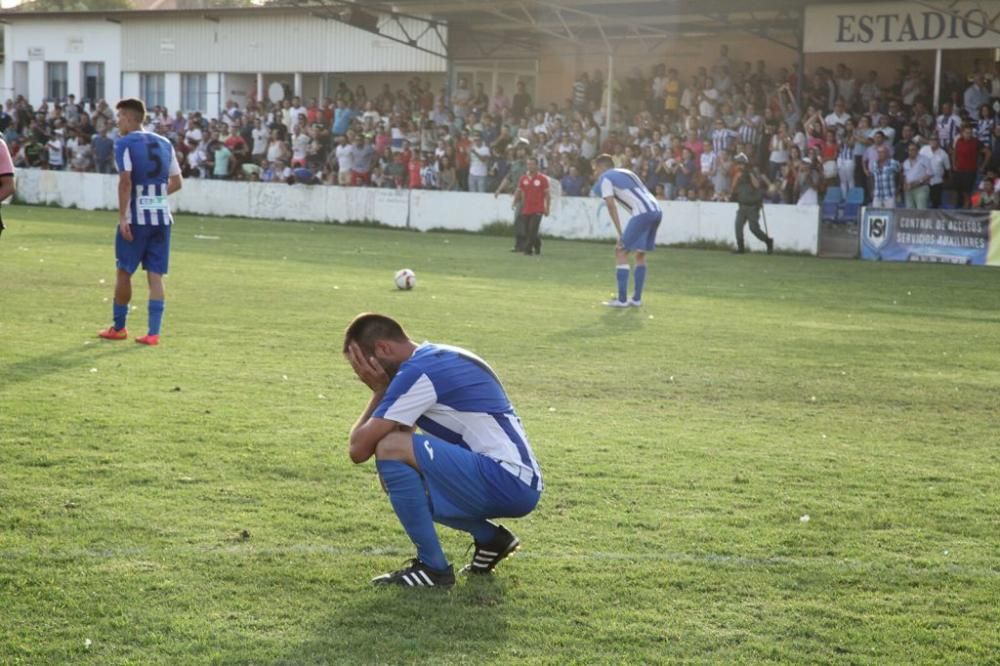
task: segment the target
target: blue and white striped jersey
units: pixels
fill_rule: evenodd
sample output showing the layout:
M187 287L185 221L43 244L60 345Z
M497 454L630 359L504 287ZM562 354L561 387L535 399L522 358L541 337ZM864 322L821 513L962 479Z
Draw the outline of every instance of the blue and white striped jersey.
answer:
M173 147L167 139L156 134L140 130L132 132L117 139L115 143L115 158L119 172L130 172L132 185L130 204L131 223L139 225L168 225L173 223L167 195L168 178L181 173Z
M638 176L628 169L614 168L604 172L595 187L603 198L611 196L634 216L645 213L662 211L656 199L649 191Z
M443 345L423 343L406 362L401 365L373 416L420 428L425 433L495 460L506 470L534 489L542 490L543 486L540 469L532 451L521 423L495 373L481 358L464 349Z

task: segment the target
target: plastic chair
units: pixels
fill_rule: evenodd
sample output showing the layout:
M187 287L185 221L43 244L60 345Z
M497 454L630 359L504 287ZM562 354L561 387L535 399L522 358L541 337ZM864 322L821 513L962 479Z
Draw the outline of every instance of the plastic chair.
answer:
M840 209L843 198L842 190L838 187L830 187L825 194L821 207L821 219L824 221L839 221L840 217Z
M860 187L854 187L849 191L844 204L841 221L846 222L857 221L860 210L864 203L865 193L864 188Z

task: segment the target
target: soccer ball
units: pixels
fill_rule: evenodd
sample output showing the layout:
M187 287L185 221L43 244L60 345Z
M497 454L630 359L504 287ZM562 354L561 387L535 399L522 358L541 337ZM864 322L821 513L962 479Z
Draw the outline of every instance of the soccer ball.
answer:
M416 284L416 277L414 272L411 269L405 268L396 272L394 279L396 287L401 290L411 290Z

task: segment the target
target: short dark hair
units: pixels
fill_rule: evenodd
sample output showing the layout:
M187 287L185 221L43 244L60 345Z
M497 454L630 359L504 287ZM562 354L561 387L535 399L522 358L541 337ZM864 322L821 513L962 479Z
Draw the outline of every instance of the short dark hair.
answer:
M117 104L115 108L120 111L125 110L135 112L139 117L140 121L144 120L147 114L145 103L140 99L133 97L121 99Z
M595 165L602 166L606 168L614 168L614 161L612 157L608 154L604 153L596 157L594 161Z
M372 353L376 341L383 340L390 340L404 342L410 339L400 324L389 316L373 313L363 313L356 316L345 329L343 348L345 354L351 343L356 342L367 355Z

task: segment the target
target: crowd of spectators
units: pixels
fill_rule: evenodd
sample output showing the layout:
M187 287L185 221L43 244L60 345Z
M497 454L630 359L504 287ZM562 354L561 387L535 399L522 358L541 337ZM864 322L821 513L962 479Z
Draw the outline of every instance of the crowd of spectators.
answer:
M1000 173L1000 63L977 62L969 75L944 74L940 112L931 113L932 80L916 61L904 55L895 81L882 82L875 71L859 77L845 64L801 77L796 67L772 70L765 62L735 61L723 45L717 60L684 80L667 64L653 65L645 76L638 68L608 86L601 71L580 73L563 104L537 105L521 81L511 95L500 86L492 94L461 79L450 95L417 77L397 91L386 85L371 97L363 86L344 83L326 100L291 98L277 104L252 100L242 108L230 100L218 119L152 107L145 128L166 136L174 143L185 177L316 184L493 192L512 191L530 156L538 159L541 171L559 182L564 196L588 195L592 185L591 160L601 152L638 174L657 197L670 200L729 200L736 163L745 159L767 177L767 200L774 203L816 203L829 188L864 188L866 200L920 207L941 205L945 192L953 189L956 206L993 206ZM115 114L106 102L80 104L71 96L60 103L47 102L34 109L22 98L8 101L0 115L0 127L18 166L114 173ZM605 115L609 93L615 106L609 123ZM927 197L910 194L926 184Z

